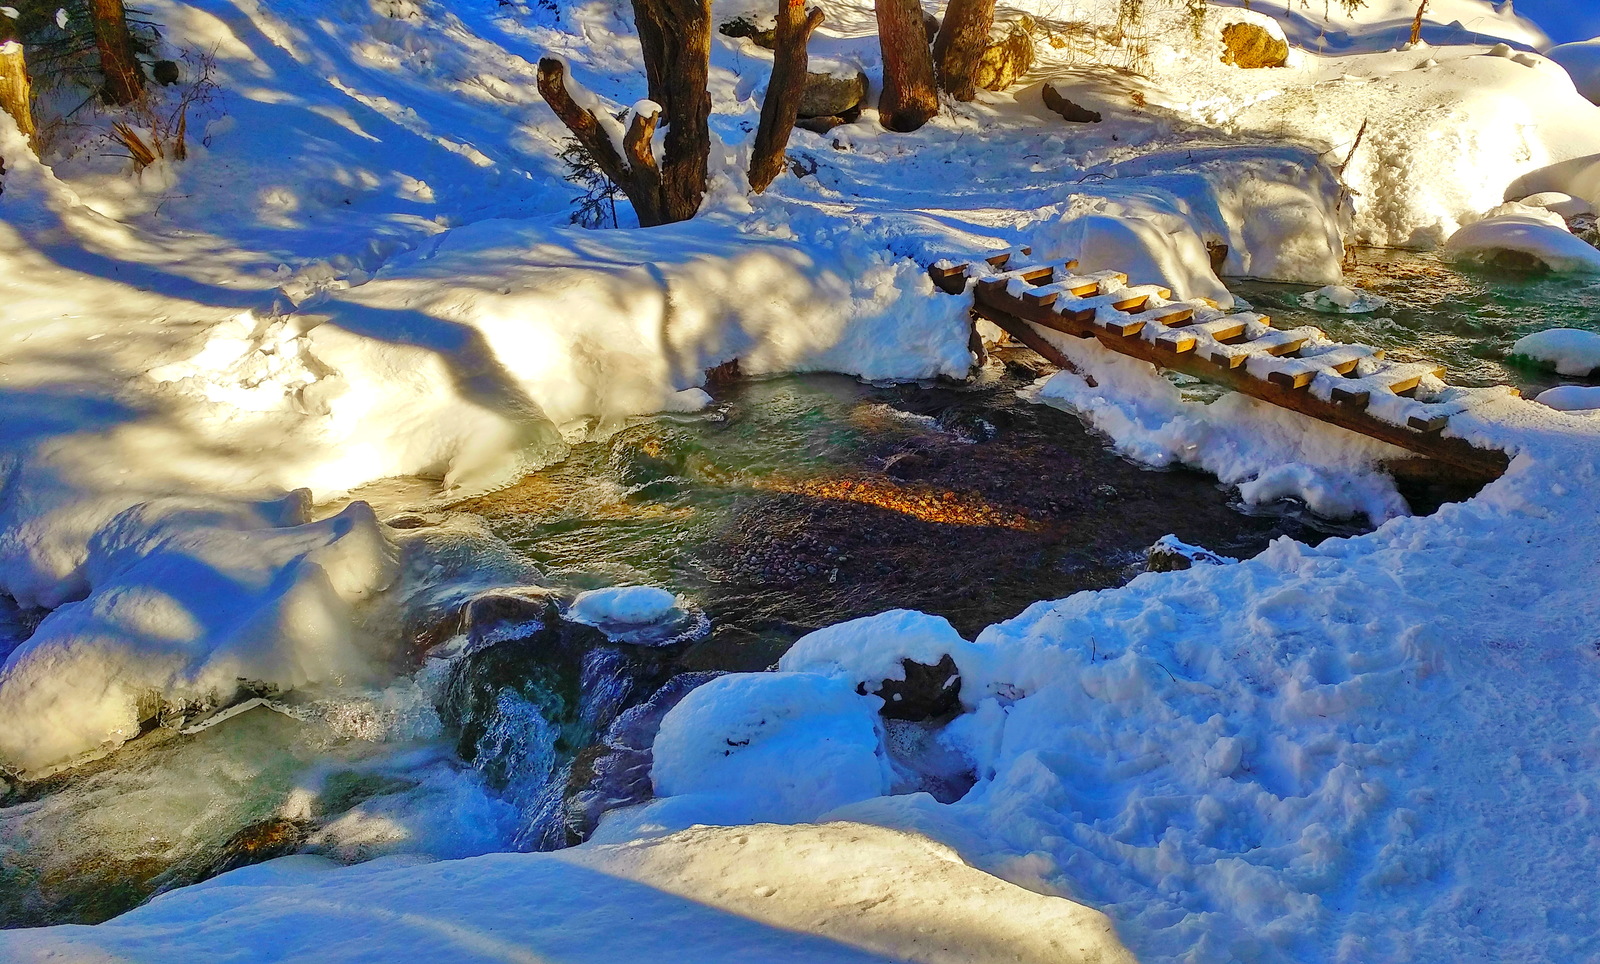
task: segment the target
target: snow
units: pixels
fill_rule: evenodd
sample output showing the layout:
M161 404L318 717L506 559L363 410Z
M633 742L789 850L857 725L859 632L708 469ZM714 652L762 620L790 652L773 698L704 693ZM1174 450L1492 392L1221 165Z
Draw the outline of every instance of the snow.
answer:
M1563 67L1571 77L1577 90L1591 101L1600 102L1600 38L1561 44L1546 51L1546 56Z
M694 690L666 715L655 743L652 777L658 795L671 799L672 811L688 806L720 813L724 821L745 822L752 819L785 822L812 820L839 806L887 793L891 777L875 712L882 700L857 694L850 681L811 673L729 674Z
M1553 271L1592 274L1600 273L1600 250L1573 235L1558 215L1536 209L1524 209L1538 212L1494 215L1468 225L1451 236L1444 248L1446 255L1459 259L1490 259L1508 252L1527 256Z
M1578 412L1600 409L1600 386L1586 386L1565 385L1547 389L1536 397L1537 402L1559 411Z
M1339 314L1367 314L1380 310L1388 304L1387 300L1358 288L1342 285L1330 285L1299 296L1301 304L1314 310Z
M1556 328L1530 334L1521 338L1513 345L1512 355L1528 358L1553 368L1558 374L1570 376L1585 376L1600 368L1600 333L1582 329Z
M338 868L320 857L293 857L246 869L165 896L109 925L0 933L0 945L15 964L142 958L181 945L197 958L270 959L285 962L529 962L543 961L600 962L656 958L668 933L678 948L691 934L696 961L923 962L930 964L1120 964L1133 961L1104 916L1074 903L1034 893L973 869L947 848L918 836L861 824L831 823L809 827L698 828L658 840L545 854L499 854L452 862L378 861L356 868Z
M578 595L565 615L569 619L591 625L614 623L634 625L656 622L668 617L677 609L679 598L669 591L654 587L637 586L633 587L614 587L586 591Z
M234 699L265 700L192 736L201 747L291 708L375 738L426 739L425 686L393 674L411 656L398 626L438 557L383 523L379 479L425 478L426 498L448 500L498 487L643 414L705 407L704 370L737 357L746 374L830 369L877 380L965 375L968 303L934 291L924 265L1011 244L1230 304L1207 247L1227 246L1221 273L1335 287L1346 241L1531 253L1589 266L1595 255L1554 220L1600 200L1600 117L1511 4L1434 0L1421 47L1407 47L1411 0L1374 0L1352 17L1270 0L1211 10L1196 34L1180 6L1151 13L1152 60L1138 76L1094 66L1102 51L1045 45L1025 85L947 109L920 133L883 135L872 112L823 136L797 130L788 150L815 171L747 198L740 174L767 61L714 38L711 195L694 222L645 231L571 228L559 124L534 93L535 60L555 52L599 108L649 112L626 11L604 6L266 0L150 0L170 42L213 52L224 102L191 120L192 157L138 175L94 149L34 156L1 116L0 298L0 593L53 611L0 668L0 759L33 775L114 747L152 720L191 727ZM1253 503L1295 495L1326 516L1367 515L1378 531L1312 548L1283 539L1255 560L1138 577L1125 588L1042 602L967 641L936 616L894 612L808 634L769 672L707 682L668 714L655 745L655 802L608 816L594 845L561 853L417 862L505 846L503 805L437 756L393 754L360 765L419 777L416 793L377 795L323 826L320 847L362 868L292 857L175 891L106 926L0 933L0 956L17 960L276 955L285 960L644 959L694 933L698 959L1066 960L1077 946L1127 960L1096 908L1142 961L1582 959L1596 953L1593 721L1597 438L1589 388L1560 388L1541 406L1490 391L1447 430L1517 455L1509 473L1475 499L1414 519L1380 463L1399 451L1236 395L1201 404L1151 368L1084 341L1055 340L1097 384L1063 371L1028 392L1079 414L1130 458L1207 469ZM875 684L947 654L962 674L962 713L917 735L881 721ZM1275 26L1297 46L1287 68L1244 72L1219 63L1214 35L1236 19ZM870 4L839 3L813 42L819 58L879 69ZM669 591L634 587L579 599L572 609L605 625L667 616ZM915 790L919 772L967 768L974 789L949 804ZM1101 0L1025 6L1056 30L1114 12ZM1046 80L1106 120L1068 129L1038 99ZM225 802L197 794L193 811L144 787L165 834ZM1576 371L1591 345L1546 337L1547 362ZM309 813L328 795L325 772L293 798ZM137 851L131 818L106 837Z

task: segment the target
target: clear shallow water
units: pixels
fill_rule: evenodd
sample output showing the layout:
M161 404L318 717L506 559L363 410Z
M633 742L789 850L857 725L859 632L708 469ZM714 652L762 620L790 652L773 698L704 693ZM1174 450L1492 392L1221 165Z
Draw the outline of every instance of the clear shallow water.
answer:
M1298 298L1312 286L1239 282L1229 287L1273 318L1277 326L1318 325L1333 338L1383 347L1392 358L1437 361L1447 366L1449 382L1466 386L1510 385L1530 397L1556 384L1593 384L1592 380L1559 377L1549 370L1510 360L1512 346L1519 337L1542 330L1561 327L1600 331L1600 278L1529 274L1477 266L1447 264L1431 254L1364 248L1354 250L1354 264L1347 266L1346 282L1389 299L1389 306L1367 315L1333 315L1310 311L1301 305Z
M463 504L567 590L646 582L682 593L711 615L713 633L649 670L650 684L687 670L761 670L812 627L900 606L944 614L968 635L1039 600L1123 583L1142 569L1143 549L1168 532L1234 557L1252 555L1281 534L1309 541L1360 530L1310 517L1293 503L1247 511L1210 477L1186 471L1148 472L1113 455L1072 416L1014 398L1027 373L994 367L974 386L871 386L833 375L751 380L724 389L710 414L641 420L611 439L577 447L571 458L490 497ZM477 690L478 710L455 704L427 670L378 694L348 694L300 703L298 717L259 708L195 735L156 731L97 764L0 797L0 926L97 921L135 906L156 893L240 864L308 848L350 862L414 848L444 855L561 844L547 820L595 727L572 680L593 677L614 688L641 677L598 673L584 655L580 672L553 677L546 661L512 653ZM1452 270L1427 256L1365 251L1349 281L1392 300L1388 309L1369 316L1325 316L1299 306L1305 286L1239 284L1237 291L1284 324L1317 324L1336 337L1378 344L1397 357L1428 357L1447 363L1457 384L1511 384L1531 393L1560 380L1507 362L1511 343L1526 332L1557 326L1600 329L1600 283ZM0 599L0 654L27 636L38 614L19 612ZM549 692L577 708L574 718L550 723ZM612 715L620 698L602 694Z

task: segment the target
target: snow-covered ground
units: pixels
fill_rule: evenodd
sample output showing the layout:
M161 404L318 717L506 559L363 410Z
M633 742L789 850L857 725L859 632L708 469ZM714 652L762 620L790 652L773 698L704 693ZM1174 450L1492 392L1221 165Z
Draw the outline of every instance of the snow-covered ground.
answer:
M170 46L208 55L221 96L191 119L191 157L133 174L85 131L67 131L39 164L0 114L0 593L51 611L0 667L0 762L30 777L114 749L157 716L203 712L255 692L303 688L361 693L394 679L412 548L352 491L382 478L424 477L442 499L498 487L634 414L702 407L703 370L736 357L746 373L830 369L877 379L962 375L969 367L964 303L935 292L923 269L934 259L1019 243L1192 293L1227 296L1204 251L1227 244L1222 274L1335 285L1345 241L1437 246L1465 227L1493 240L1501 202L1555 190L1600 206L1600 110L1540 54L1549 38L1505 4L1432 2L1424 46L1403 47L1413 5L1377 0L1353 19L1273 2L1212 10L1197 33L1179 4L1147 14L1145 74L1098 66L1120 56L1074 24L1115 19L1110 0L1025 5L1046 32L1034 70L1014 90L951 106L914 135L882 133L873 111L824 135L796 131L789 151L809 172L747 197L741 172L771 56L742 41L713 38L713 189L700 218L667 229L591 231L569 226L559 124L533 89L536 57L556 51L600 97L631 105L644 88L626 9L610 5L382 0L151 0ZM1258 499L1295 495L1326 511L1388 519L1374 534L1309 548L1286 541L1247 563L1144 576L1126 588L1043 603L969 641L905 616L799 646L776 674L729 677L684 702L663 727L655 804L610 818L597 845L567 854L338 870L296 858L180 891L102 928L0 933L6 958L96 960L270 947L287 959L424 960L448 946L468 959L520 960L572 949L610 960L703 932L730 958L975 960L1084 939L1082 959L1195 960L1585 959L1598 953L1593 684L1598 666L1600 417L1500 397L1450 428L1518 454L1509 474L1474 500L1414 519L1376 465L1389 451L1238 398L1203 406L1093 344L1070 347L1100 386L1064 374L1035 388L1038 399L1074 408L1141 460L1200 464ZM977 772L977 787L955 804L904 793L871 698L853 687L929 646L952 655L962 674L962 714L927 740ZM880 69L870 4L833 3L812 54ZM1236 19L1265 25L1295 42L1288 67L1247 72L1221 64L1215 35ZM676 832L697 824L827 820L901 828L949 846L863 829ZM870 894L819 885L770 912L762 902L811 871L791 853L812 854ZM1044 82L1106 119L1068 126L1041 105ZM938 923L958 932L937 956L908 937ZM1109 915L1116 942L1071 903L1064 896ZM416 912L445 893L455 902L432 918ZM758 4L718 4L718 22Z

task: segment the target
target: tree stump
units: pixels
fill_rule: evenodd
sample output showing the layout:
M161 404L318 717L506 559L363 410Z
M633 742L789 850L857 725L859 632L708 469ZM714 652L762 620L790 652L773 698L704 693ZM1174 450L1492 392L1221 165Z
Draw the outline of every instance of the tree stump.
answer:
M0 108L14 119L21 133L33 141L37 134L32 108L32 96L31 83L27 73L24 49L21 43L13 41L0 43Z

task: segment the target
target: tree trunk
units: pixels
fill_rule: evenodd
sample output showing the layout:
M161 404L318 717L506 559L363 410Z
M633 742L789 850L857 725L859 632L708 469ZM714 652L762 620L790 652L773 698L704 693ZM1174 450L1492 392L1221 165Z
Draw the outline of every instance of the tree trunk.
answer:
M988 44L994 16L995 0L950 0L940 29L932 48L940 87L958 101L972 101L975 96L975 78L981 58Z
M105 80L103 95L107 102L121 106L137 100L143 92L144 78L142 68L135 57L131 37L127 24L123 0L90 0L89 8L102 70Z
M752 191L762 193L782 170L785 149L797 116L806 81L808 64L807 45L810 35L825 18L820 8L803 11L803 0L781 0L777 24L774 66L764 98L749 169L749 179Z
M23 45L17 41L0 42L0 108L14 119L21 133L31 141L35 139L37 132L32 109L32 95L30 79L27 73Z
M631 200L641 227L655 226L674 219L664 216L662 201L662 178L653 151L652 141L658 117L655 113L634 114L622 143L623 157L611 135L592 111L579 105L568 91L564 64L558 59L544 58L539 61L537 85L541 94L557 115L579 141L592 160Z
M1427 5L1427 0L1420 0L1412 25L1410 37L1410 43L1414 45L1420 42L1423 18Z
M710 0L632 0L652 99L661 105L667 129L661 167L661 212L663 223L689 220L698 212L706 188L710 142L708 122L711 104L708 89L711 21Z
M885 128L899 132L915 131L938 111L933 70L921 8L917 0L874 0L884 64L883 88L879 103L880 121Z

